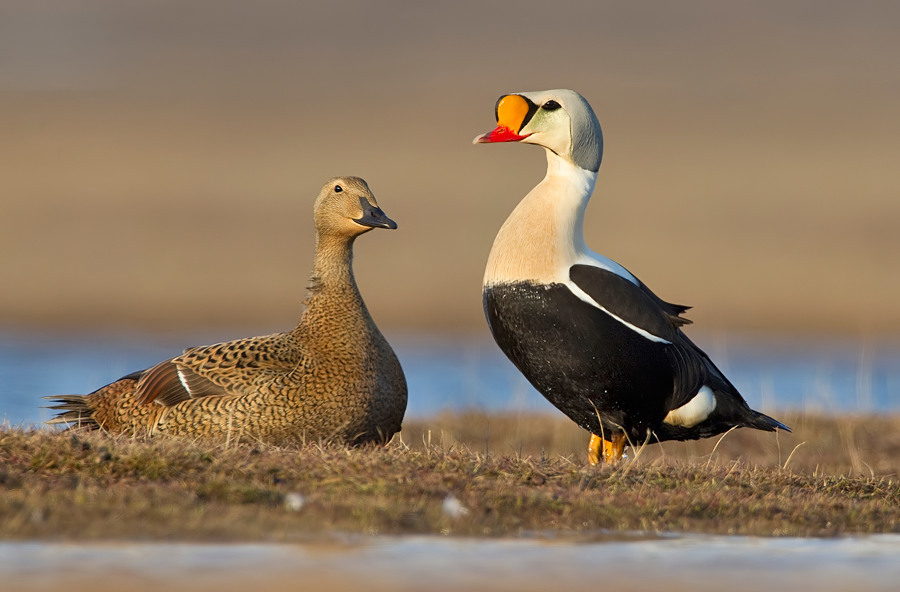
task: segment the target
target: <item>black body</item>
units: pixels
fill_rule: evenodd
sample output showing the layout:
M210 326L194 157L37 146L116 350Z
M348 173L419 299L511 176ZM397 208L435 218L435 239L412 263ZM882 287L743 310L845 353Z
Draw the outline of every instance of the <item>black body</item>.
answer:
M559 283L545 285L528 282L516 282L486 286L483 293L484 310L494 338L501 349L538 391L581 427L597 435L607 435L623 430L633 442L644 442L650 430L659 441L693 439L712 436L739 424L769 431L784 426L764 415L751 410L743 399L706 356L675 325L685 323L685 319L669 319L666 335L660 335L666 342L649 339L613 316L576 296L566 285ZM662 423L667 413L689 401L705 383L714 391L717 403L715 411L702 423L689 428ZM672 310L655 307L662 314L676 316L686 308L662 302L642 285L636 285L610 272L594 269L632 286L621 286L624 291L643 293Z

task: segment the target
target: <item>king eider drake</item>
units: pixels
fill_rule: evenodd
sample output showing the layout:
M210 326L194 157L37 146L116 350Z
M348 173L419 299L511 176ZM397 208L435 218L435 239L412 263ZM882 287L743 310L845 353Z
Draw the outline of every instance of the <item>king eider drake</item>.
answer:
M621 265L588 249L583 238L583 219L601 161L603 144L600 124L586 99L570 89L505 94L496 103L497 129L476 138L473 143L518 142L543 146L549 163L545 178L526 195L503 224L493 244L484 277L483 300L486 317L496 343L539 392L577 424L590 432L589 461L595 465L601 458L611 463L621 458L627 442L699 439L720 434L737 425L770 431L788 426L752 409L714 363L680 329L690 321L680 316L689 308L663 301Z
M396 223L384 214L365 181L357 177L337 177L326 182L315 201L316 253L306 306L298 325L291 331L187 349L183 354L127 376L88 395L64 395L52 397L60 414L48 422L134 435L167 434L234 442L241 440L284 444L312 440L326 440L357 444L386 442L400 429L407 402L407 384L397 356L372 319L359 293L352 269L352 249L356 237L375 228L396 229Z

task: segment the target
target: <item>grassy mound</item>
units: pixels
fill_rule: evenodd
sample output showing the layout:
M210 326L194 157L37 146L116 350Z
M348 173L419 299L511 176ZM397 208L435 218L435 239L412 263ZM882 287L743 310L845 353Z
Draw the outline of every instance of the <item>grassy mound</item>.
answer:
M1 430L0 440L0 538L277 541L303 540L332 532L514 536L543 533L592 537L607 531L682 531L760 535L824 536L857 533L900 532L900 482L896 477L900 454L900 418L785 416L795 432L778 436L738 430L717 440L649 445L615 467L586 465L586 435L562 418L465 414L443 416L427 422L410 422L388 447L356 449L318 443L282 449L250 443L228 446L171 439L130 439L101 433Z

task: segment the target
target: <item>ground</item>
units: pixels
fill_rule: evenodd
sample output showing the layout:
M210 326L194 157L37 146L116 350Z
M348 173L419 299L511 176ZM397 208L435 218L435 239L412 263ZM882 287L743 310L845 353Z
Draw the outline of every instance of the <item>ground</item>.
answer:
M739 430L704 442L652 444L617 466L590 467L586 461L587 437L563 418L540 416L514 417L470 414L441 416L428 421L408 421L403 433L384 448L353 449L319 442L281 449L252 443L230 446L170 439L145 440L116 437L101 433L3 430L0 435L0 538L75 540L298 541L338 532L373 534L446 534L476 536L516 536L542 534L591 538L612 531L676 531L774 536L828 536L855 533L900 532L900 481L896 478L900 456L900 418L786 416L795 433L778 435Z

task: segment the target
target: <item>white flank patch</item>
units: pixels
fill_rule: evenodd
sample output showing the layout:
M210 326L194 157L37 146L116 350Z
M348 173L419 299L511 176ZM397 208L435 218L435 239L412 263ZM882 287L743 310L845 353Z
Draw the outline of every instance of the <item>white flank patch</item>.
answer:
M564 283L575 296L587 303L601 310L608 315L649 340L661 343L670 344L671 342L665 339L655 335L622 319L609 311L597 302L588 294L581 289L573 281L567 279Z
M689 400L686 404L669 412L663 421L668 424L682 427L691 428L706 420L716 407L716 401L713 391L707 386L703 386L694 397Z

